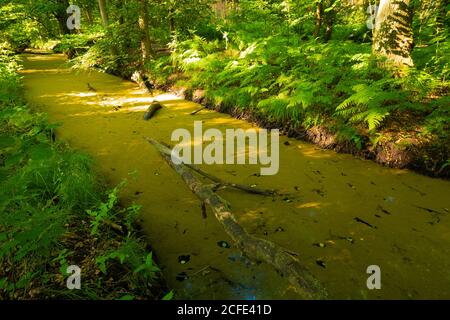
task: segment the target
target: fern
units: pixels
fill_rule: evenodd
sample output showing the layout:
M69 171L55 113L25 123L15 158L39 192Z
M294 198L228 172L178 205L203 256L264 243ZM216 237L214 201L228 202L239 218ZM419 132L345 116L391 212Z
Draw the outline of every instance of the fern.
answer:
M336 109L335 115L342 116L350 122L356 124L361 123L365 123L368 127L370 131L377 129L389 115L394 110L400 107L405 98L405 93L400 91L392 90L391 86L397 84L398 80L394 79L384 79L371 84L373 85L360 84L353 87L355 93L341 103Z

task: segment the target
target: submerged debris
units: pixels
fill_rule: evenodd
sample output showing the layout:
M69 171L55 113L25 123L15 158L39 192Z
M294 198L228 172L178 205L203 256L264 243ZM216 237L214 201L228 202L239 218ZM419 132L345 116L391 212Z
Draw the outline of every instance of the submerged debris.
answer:
M326 264L324 260L320 259L317 259L316 262L317 265L323 268L326 268Z
M354 219L355 221L366 225L370 227L371 228L377 229L377 227L365 221L358 217L355 217Z
M321 243L313 243L313 246L316 246L322 248L326 247L326 244L319 242Z
M176 280L180 281L181 282L189 279L189 277L186 272L182 272L180 273L176 276Z
M231 247L229 243L225 241L218 241L217 244L219 247L224 248L229 248Z
M185 264L190 261L190 255L182 255L178 257L178 262L181 264Z
M206 203L207 202L202 201L201 205L202 219L204 220L208 219L207 218Z
M97 92L97 90L93 87L89 84L91 83L87 83L88 90L93 92Z
M390 215L392 214L381 206L380 205L376 208L385 214Z
M146 120L146 121L150 119L155 115L157 111L163 108L161 104L159 102L155 102L151 104L147 111L144 115L144 120Z

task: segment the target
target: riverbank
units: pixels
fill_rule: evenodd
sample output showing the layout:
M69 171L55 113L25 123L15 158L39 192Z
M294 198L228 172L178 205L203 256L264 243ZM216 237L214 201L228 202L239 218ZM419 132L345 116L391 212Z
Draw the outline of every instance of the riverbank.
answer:
M327 122L307 128L300 126L295 126L290 123L270 120L267 116L251 108L243 109L237 106L226 106L218 105L211 99L205 96L205 89L189 89L170 81L162 84L155 84L154 88L173 93L182 99L186 99L203 105L210 110L228 114L238 119L244 120L266 129L279 129L281 133L293 138L314 144L324 149L329 149L337 152L350 154L360 158L372 160L381 165L399 169L409 169L428 176L449 179L450 177L449 152L450 141L449 137L438 138L424 137L414 129L407 129L396 123L382 132L376 143L372 143L369 135L363 133L350 137L343 137L341 132L337 131L333 122ZM411 117L405 116L406 121ZM414 123L410 126L414 128Z
M16 72L21 69L19 60L6 51L0 55L0 203L0 295L0 299L160 299L169 293L160 270L153 260L150 246L145 242L137 220L140 208L136 205L122 206L119 194L127 187L124 181L109 191L104 180L94 169L94 163L88 155L75 150L54 135L58 127L47 120L47 115L28 106L23 96L22 80ZM81 278L80 282L76 281L77 273Z
M327 44L307 43L295 47L284 44L283 39L261 39L245 50L224 49L221 44L197 38L179 43L171 52L158 56L143 68L129 63L113 64L111 54L101 50L95 44L75 59L76 65L83 67L96 67L109 73L138 81L141 85L174 93L181 98L205 105L209 109L229 114L236 118L246 120L264 128L277 128L290 137L313 143L322 148L371 160L391 168L407 168L428 176L450 178L450 147L448 94L449 84L445 72L441 73L439 68L431 69L427 67L427 57L434 54L436 59L445 66L445 47L438 48L436 44L416 48L413 53L417 65L400 78L389 66L380 67L380 60L370 55L370 47L365 44L346 42L338 46L332 42ZM56 47L59 52L62 46L68 55L73 58L76 51L67 40L64 44ZM313 45L321 47L321 53L310 52Z
M447 204L448 182L419 175L407 170L390 169L344 154L339 154L283 135L280 139L280 170L276 176L260 176L260 166L246 165L202 165L201 169L223 180L264 189L277 189L281 195L273 196L252 195L229 189L217 191L230 204L238 223L251 235L271 241L297 254L299 259L327 291L330 299L396 299L404 297L446 298L450 293L442 280L448 278L449 209ZM202 212L202 205L179 176L143 137L173 145L170 138L173 131L180 128L192 131L194 121L203 121L204 130L215 128L225 134L227 129L251 129L253 125L225 114L204 110L194 116L190 115L199 105L162 92L151 95L133 83L95 70L72 70L63 55L49 55L25 55L23 74L27 99L49 115L50 122L62 122L55 132L57 138L90 155L95 161L97 170L113 187L128 177L128 184L121 195L125 207L135 203L141 206L141 224L167 282L176 292L175 298L186 299L300 299L287 280L266 263L255 263L243 256L211 211ZM381 266L383 273L383 291L367 290L365 269L375 262ZM143 121L145 111L154 99L160 100L163 107L150 121Z

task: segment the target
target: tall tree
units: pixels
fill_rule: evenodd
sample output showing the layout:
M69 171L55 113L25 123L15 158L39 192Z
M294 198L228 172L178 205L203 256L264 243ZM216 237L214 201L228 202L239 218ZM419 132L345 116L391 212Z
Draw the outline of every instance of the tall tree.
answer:
M325 28L324 41L327 42L331 40L335 17L336 19L336 12L337 10L335 6L336 6L336 0L332 0L328 2L328 6L326 10L325 11Z
M149 32L149 20L148 13L147 0L139 0L139 27L141 35L141 47L142 59L143 63L152 56L152 50L150 37Z
M316 38L320 36L321 26L322 28L323 16L323 6L321 1L318 1L316 4L315 17L315 24L314 37Z
M339 3L335 0L316 0L315 16L315 20L314 37L317 38L321 37L322 29L323 27L324 29L322 37L324 42L326 42L330 40L332 36L333 28L337 12L337 6Z
M67 11L66 11L69 6L70 5L68 0L56 0L53 4L53 10L52 12L58 23L61 33L62 34L68 34L71 32L67 27Z
M413 66L413 61L411 57L411 52L413 45L412 20L412 11L410 5L410 0L381 0L376 19L373 42L373 52L385 56L396 65L404 65Z
M107 11L106 0L98 0L99 8L102 20L103 25L106 27L108 24L108 15Z

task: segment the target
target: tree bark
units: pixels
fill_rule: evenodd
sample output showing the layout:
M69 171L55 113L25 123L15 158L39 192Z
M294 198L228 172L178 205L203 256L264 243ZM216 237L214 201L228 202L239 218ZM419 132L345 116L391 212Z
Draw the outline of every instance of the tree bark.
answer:
M94 21L93 16L92 8L89 6L87 6L84 8L87 20L89 25L92 25Z
M170 33L172 36L174 35L176 30L175 27L174 12L174 8L172 7L170 7L168 11L169 13L168 17L169 25L169 29Z
M139 27L141 34L141 47L142 63L144 64L147 60L147 59L151 57L153 52L152 53L151 42L149 32L149 23L147 3L146 0L139 0Z
M157 111L163 108L163 107L160 103L156 102L153 102L146 112L145 112L144 116L144 120L149 120L155 115Z
M318 2L316 6L315 19L315 24L314 37L316 38L320 36L320 32L322 24L323 18L323 7L322 2Z
M326 291L315 278L299 261L294 254L272 242L249 235L237 221L231 212L228 203L214 192L209 186L203 184L192 172L185 164L175 164L171 159L171 150L165 146L150 138L145 139L156 148L166 161L182 178L193 193L204 203L208 204L212 209L217 219L222 225L227 233L246 256L257 261L263 261L272 265L287 278L296 290L306 299L321 299L326 298Z
M413 66L413 61L411 57L411 52L413 44L412 21L412 14L410 6L410 0L381 0L376 19L375 26L373 44L373 49L374 53L385 56L396 65L400 66L402 65Z
M324 41L327 42L330 40L331 40L333 30L333 26L334 22L335 14L334 10L330 10L332 11L326 13L325 18L325 28Z
M66 11L69 6L70 5L68 0L58 0L57 3L57 7L56 7L54 12L53 13L57 21L62 35L70 34L72 31L68 29L67 24L68 15L67 17L67 11Z
M105 27L107 26L109 22L106 4L106 0L98 0L99 8L102 20L102 22Z

